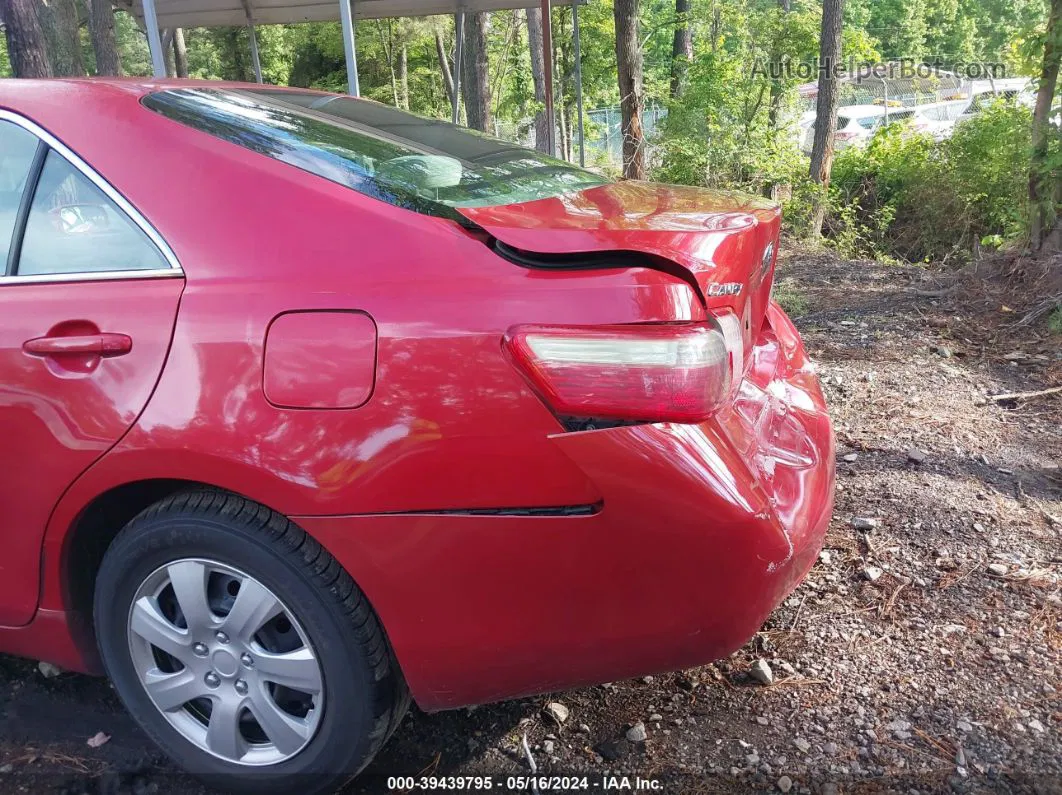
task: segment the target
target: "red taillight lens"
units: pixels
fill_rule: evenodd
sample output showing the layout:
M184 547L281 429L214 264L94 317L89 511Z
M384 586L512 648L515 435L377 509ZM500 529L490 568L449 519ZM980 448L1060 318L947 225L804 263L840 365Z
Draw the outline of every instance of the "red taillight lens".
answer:
M561 326L519 326L511 329L505 340L514 358L536 390L558 415L650 421L699 422L709 417L728 396L734 364L722 331L713 323L671 325Z

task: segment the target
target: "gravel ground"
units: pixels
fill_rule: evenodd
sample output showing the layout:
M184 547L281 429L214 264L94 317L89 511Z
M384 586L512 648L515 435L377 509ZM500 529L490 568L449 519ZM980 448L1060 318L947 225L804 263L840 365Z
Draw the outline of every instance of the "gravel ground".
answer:
M819 562L804 583L740 652L709 667L435 716L414 711L366 774L348 788L350 793L386 792L387 775L527 774L531 769L521 745L524 736L540 773L641 776L659 781L664 792L922 793L969 792L1062 793L1062 395L995 401L990 396L1062 384L1062 355L1058 341L1028 328L1008 332L1003 325L1020 315L1002 304L993 285L979 282L977 290L926 297L925 271L801 254L780 268L781 287L820 369L838 432L839 475L836 515ZM31 662L0 657L0 792L201 793L201 788L174 772L126 717L106 682L68 674L46 680ZM93 749L86 740L102 730L111 738Z

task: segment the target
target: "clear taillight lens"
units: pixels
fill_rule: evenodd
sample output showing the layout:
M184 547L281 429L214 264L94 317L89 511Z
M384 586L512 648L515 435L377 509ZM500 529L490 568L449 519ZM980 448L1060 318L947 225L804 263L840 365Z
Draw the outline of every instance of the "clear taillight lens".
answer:
M728 398L733 371L740 366L719 327L713 323L667 325L563 326L519 326L511 329L505 341L513 357L534 388L559 416L595 417L641 421L703 422Z

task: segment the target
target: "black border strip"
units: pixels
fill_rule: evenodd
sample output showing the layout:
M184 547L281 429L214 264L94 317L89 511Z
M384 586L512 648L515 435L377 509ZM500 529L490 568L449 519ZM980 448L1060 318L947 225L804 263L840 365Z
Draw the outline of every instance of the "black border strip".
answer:
M46 143L38 139L38 145L26 177L24 190L16 216L6 263L4 275L12 276L17 274L16 266L20 256L25 231L33 200L36 194L38 182L47 155L50 149Z
M599 513L603 507L603 502L598 503L563 506L541 507L521 507L457 509L404 511L385 515L411 515L418 516L437 515L519 517L567 517L590 516Z

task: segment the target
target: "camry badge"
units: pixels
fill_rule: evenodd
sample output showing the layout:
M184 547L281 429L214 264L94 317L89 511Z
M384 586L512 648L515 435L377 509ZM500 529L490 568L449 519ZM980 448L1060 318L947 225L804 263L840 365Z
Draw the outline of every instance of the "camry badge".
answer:
M728 283L708 283L706 293L710 297L736 295L740 294L743 288L743 284L739 282L730 282Z

